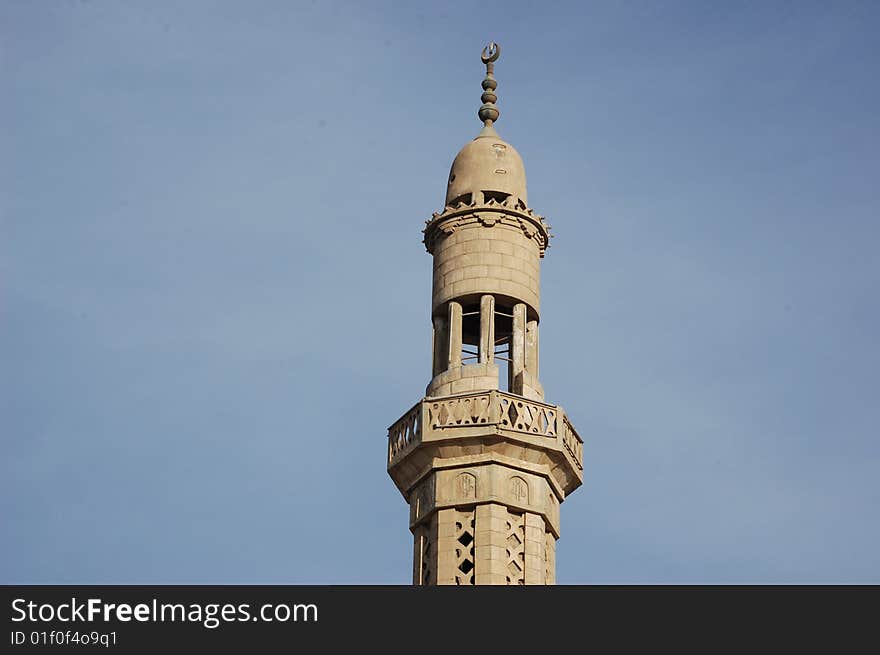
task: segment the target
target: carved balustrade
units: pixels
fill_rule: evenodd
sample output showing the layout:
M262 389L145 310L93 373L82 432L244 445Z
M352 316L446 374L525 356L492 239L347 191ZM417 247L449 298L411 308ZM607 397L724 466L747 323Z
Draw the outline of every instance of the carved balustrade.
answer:
M493 390L445 397L422 399L388 429L388 466L392 466L399 461L419 442L460 436L465 437L475 434L473 428L484 428L499 434L524 435L546 439L566 453L579 469L583 470L583 441L569 421L562 408L501 391Z

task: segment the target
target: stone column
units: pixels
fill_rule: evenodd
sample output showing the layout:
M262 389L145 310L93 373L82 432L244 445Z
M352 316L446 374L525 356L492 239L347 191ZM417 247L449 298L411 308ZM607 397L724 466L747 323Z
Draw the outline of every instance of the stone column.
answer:
M449 306L448 333L448 369L460 368L462 365L462 359L461 355L462 347L462 308L461 304L455 301L450 301Z
M508 517L508 511L506 506L496 503L487 503L476 506L476 519L475 552L476 576L475 581L477 585L506 585L507 547L506 543L507 535L506 525Z
M455 585L455 519L456 509L443 509L436 512L437 532L436 552L433 554L437 569L436 584L441 585Z
M479 360L480 364L493 363L494 359L494 343L495 337L494 314L495 298L491 295L483 295L481 299L480 312L480 331Z
M525 368L536 381L539 377L538 362L538 320L529 320L526 326L525 349L526 359Z
M555 554L556 550L556 539L552 533L548 530L545 534L545 557L546 563L545 584L550 585L555 585L556 581L555 575L556 563L556 558Z
M525 513L525 542L524 546L525 558L524 581L525 585L546 585L546 563L545 554L546 540L545 536L546 530L544 520L540 515L532 513Z
M525 368L525 346L526 342L525 338L526 326L526 305L523 303L516 303L513 308L513 313L511 343L511 360L509 368L509 388L513 393L522 394L522 373Z
M432 321L433 325L433 366L432 377L438 375L447 369L449 358L447 350L449 343L447 317L441 316L435 316Z

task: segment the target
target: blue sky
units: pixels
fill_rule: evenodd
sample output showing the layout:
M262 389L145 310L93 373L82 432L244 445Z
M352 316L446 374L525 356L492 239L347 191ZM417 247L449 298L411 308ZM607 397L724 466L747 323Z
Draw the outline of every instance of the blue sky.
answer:
M477 133L483 43L500 41L498 131L524 155L531 206L549 219L556 236L543 264L541 377L549 399L564 406L585 438L586 483L562 505L558 582L880 582L880 305L880 84L880 7L875 3L742 2L390 3L6 1L0 11L0 567L3 583L410 583L412 552L405 505L385 471L385 428L420 398L430 374L430 258L420 242L423 221L442 205L449 165L459 148Z

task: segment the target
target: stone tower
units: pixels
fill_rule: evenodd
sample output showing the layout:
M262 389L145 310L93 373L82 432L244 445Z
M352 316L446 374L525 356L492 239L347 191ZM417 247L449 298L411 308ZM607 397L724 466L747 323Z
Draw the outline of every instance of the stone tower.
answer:
M516 149L500 138L493 126L499 116L493 67L501 49L491 42L481 55L487 70L479 115L485 126L455 157L448 180L445 207L425 223L424 244L433 257L433 287L431 309L433 332L432 377L423 398L389 428L387 470L409 505L409 525L414 538L413 581L415 585L452 584L555 584L555 544L560 535L559 504L582 483L582 441L560 406L547 403L539 378L540 262L549 243L549 224L528 206L524 165Z

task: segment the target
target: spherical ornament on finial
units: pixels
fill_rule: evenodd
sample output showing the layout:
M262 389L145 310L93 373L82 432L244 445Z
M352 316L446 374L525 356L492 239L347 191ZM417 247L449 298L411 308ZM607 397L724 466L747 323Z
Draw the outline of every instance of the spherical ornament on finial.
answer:
M482 103L493 103L497 102L497 95L493 92L497 87L497 82L491 78L487 78L483 80L482 85L484 92L481 97Z
M500 114L499 110L492 104L485 104L480 107L478 114L479 118L485 123L490 121L493 122L497 121Z

